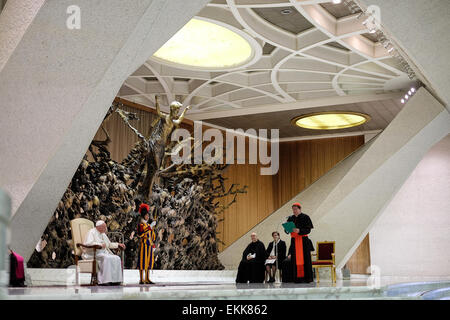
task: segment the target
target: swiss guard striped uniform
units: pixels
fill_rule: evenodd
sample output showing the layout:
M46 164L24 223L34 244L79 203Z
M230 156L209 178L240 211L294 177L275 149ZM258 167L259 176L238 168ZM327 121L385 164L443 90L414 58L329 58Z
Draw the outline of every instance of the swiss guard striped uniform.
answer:
M156 233L146 221L142 220L138 226L137 233L140 239L140 247L138 261L139 269L141 273L145 270L146 272L146 283L150 283L149 276L149 269L153 269L154 260L153 249L155 247Z

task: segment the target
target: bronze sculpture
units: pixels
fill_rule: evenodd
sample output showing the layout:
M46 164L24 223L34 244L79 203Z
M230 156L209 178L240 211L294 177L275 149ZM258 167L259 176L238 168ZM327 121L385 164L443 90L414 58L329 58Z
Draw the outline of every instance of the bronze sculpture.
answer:
M183 104L175 101L170 104L170 113L166 115L161 112L159 106L158 99L156 96L155 101L156 112L159 118L152 130L148 142L148 152L146 156L147 169L147 173L139 192L140 196L145 200L148 201L151 194L154 182L158 171L160 170L163 163L166 148L168 144L172 133L182 122L186 113L191 108L188 105L178 117L178 113Z
M91 160L86 153L42 236L44 245L34 252L28 266L37 267L65 268L73 263L69 223L71 219L82 217L95 221L101 219L106 221L109 230L123 232L127 248L125 254L125 267L136 268L138 243L135 234L139 217L136 210L143 197L147 195L151 214L157 222L157 236L155 254L155 269L191 269L216 270L224 269L218 258L218 246L221 242L216 231L224 211L236 201L237 194L245 193L246 186L240 189L238 184L225 185L226 178L222 176L227 164L168 164L167 150L173 151L172 145L178 142L168 142L174 129L181 124L186 111L178 116L181 104L174 105L168 115L158 112L146 137L131 125L130 121L140 121L136 113L126 111L126 105L118 101L112 105L104 120L116 113L140 139L121 162L113 160L108 149L112 141L106 128L107 122L102 123L101 130L107 135L105 139L92 141L88 151L92 155ZM161 145L165 141L167 146L165 155L148 145L153 136ZM145 170L149 163L158 169L153 176ZM153 185L152 189L143 187L143 182L147 176ZM233 198L221 204L220 199L228 196ZM55 255L55 259L49 258Z
M152 191L153 185L164 160L166 148L168 146L171 134L182 122L186 113L191 108L188 105L178 117L179 110L183 106L179 101L173 101L170 105L170 110L169 114L161 113L159 105L158 98L156 95L155 100L155 106L158 117L153 123L151 132L148 139L147 139L132 126L129 122L129 120L133 120L132 114L119 109L115 109L127 124L138 136L142 140L148 150L145 157L146 167L146 175L138 191L138 197L140 201L148 202Z

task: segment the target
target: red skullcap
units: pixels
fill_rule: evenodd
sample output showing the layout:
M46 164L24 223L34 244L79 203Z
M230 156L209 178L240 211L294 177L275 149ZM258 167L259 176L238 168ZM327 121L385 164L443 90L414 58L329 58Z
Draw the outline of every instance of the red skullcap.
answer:
M292 207L295 206L296 206L300 208L301 208L301 204L298 202L297 202L293 204Z
M144 203L143 202L140 206L138 211L139 211L140 214L142 212L140 211L144 208L148 209L147 210L148 213L149 211L149 205Z

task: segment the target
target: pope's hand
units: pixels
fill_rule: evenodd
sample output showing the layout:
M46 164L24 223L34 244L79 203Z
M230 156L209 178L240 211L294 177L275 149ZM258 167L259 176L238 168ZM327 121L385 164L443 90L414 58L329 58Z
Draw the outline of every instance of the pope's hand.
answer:
M101 245L103 250L104 249L106 248L106 244L104 243Z
M125 244L120 243L119 246L120 248L125 249L126 248Z

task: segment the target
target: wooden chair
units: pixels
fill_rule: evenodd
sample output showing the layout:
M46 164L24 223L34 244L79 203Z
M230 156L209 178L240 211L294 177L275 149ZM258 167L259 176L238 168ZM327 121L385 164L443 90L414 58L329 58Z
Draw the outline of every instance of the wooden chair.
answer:
M316 256L316 260L311 259L312 261L312 266L316 272L317 282L320 282L319 273L319 268L324 268L322 267L330 268L332 282L336 282L335 254L335 241L325 241L321 242L317 242L317 254L312 253L311 256Z
M84 242L88 231L94 228L94 223L87 219L82 218L78 218L70 221L71 230L72 236L72 241L74 250L76 270L76 285L79 285L79 273L91 273L91 280L90 285L98 285L97 275L97 271L96 250L103 248L98 245L85 246ZM79 258L83 252L81 247L86 248L93 249L93 254L94 258L89 260L83 260L79 259Z

